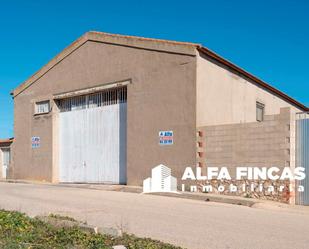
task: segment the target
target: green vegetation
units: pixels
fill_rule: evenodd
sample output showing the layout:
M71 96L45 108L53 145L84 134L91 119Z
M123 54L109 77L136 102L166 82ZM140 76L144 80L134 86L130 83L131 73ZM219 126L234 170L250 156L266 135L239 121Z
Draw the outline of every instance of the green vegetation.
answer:
M59 220L63 220L75 222L77 221L73 218L67 216L63 216L56 214L49 214L48 218L49 217L54 218Z
M21 213L0 210L0 248L11 249L69 249L81 249L85 248L94 249L103 249L112 248L113 245L123 245L130 249L181 249L181 248L150 239L138 238L136 236L125 234L121 237L114 237L107 235L88 233L81 231L78 227L66 228L57 228L50 225L35 218L31 218ZM58 215L53 215L52 217L58 217ZM64 219L70 219L72 218L66 217Z

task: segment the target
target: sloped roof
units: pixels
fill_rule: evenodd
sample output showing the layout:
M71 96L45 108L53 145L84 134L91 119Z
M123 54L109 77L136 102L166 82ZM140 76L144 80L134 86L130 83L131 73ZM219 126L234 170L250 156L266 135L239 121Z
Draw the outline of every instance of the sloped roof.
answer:
M194 43L173 41L167 40L121 35L101 32L91 31L86 33L66 48L23 83L11 92L14 98L17 96L35 82L57 64L81 46L88 41L102 42L107 43L147 49L151 50L182 54L195 56L197 50L221 64L253 81L256 84L278 96L297 107L305 111L309 111L309 108L277 89L246 71L213 52L200 44Z
M12 143L14 139L12 138L8 138L10 139L0 139L0 147L3 146L8 146Z

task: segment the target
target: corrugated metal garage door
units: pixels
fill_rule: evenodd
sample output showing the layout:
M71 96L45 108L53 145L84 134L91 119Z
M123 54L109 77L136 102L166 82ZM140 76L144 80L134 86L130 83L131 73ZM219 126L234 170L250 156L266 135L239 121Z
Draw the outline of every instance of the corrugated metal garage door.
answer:
M126 183L126 111L127 107L126 100L126 88L119 88L117 89L112 89L97 93L60 100L58 103L60 110L59 139L60 159L59 157L60 171L60 182L70 182L109 183L122 184Z

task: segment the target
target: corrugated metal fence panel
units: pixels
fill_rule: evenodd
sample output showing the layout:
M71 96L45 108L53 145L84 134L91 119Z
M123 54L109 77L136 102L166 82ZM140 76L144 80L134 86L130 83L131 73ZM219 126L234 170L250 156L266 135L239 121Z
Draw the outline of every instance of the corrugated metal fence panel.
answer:
M60 139L60 182L102 182L120 184L126 183L126 103L120 103L92 108L61 112L60 115Z
M304 118L306 119L300 119L296 120L296 166L299 167L305 167L306 177L304 180L296 182L296 188L300 185L304 186L304 192L300 192L296 191L296 204L303 205L309 205L309 118Z

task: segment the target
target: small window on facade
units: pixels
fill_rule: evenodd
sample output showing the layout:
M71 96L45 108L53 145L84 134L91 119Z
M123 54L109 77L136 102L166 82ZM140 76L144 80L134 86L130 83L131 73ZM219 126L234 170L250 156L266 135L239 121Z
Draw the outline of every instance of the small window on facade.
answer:
M35 114L40 114L49 113L50 111L50 102L48 101L43 101L41 102L37 102L35 105Z
M265 105L259 102L256 102L256 120L260 122L264 120L264 113Z

